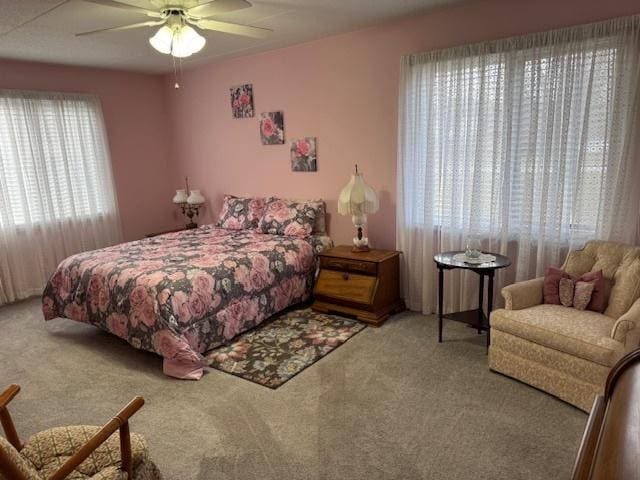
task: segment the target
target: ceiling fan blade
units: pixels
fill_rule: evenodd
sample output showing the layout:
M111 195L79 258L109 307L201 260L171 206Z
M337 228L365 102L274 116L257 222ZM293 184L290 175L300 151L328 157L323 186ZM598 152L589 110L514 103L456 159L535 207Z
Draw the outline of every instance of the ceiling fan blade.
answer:
M256 38L265 38L274 31L264 28L249 26L226 22L206 19L202 19L192 22L197 26L203 29L222 32L232 34Z
M132 5L120 1L114 0L83 0L83 1L100 5L107 6L134 11L147 15L152 17L161 18L161 13L155 11Z
M202 18L224 13L230 12L247 8L252 6L252 4L245 0L213 0L208 2L191 8L186 11L188 15Z
M121 26L101 29L86 32L78 33L77 32L76 36L83 36L95 34L105 32L125 30L138 28L145 27L149 27L161 25L165 23L165 20L160 20L158 21L151 21L143 22Z

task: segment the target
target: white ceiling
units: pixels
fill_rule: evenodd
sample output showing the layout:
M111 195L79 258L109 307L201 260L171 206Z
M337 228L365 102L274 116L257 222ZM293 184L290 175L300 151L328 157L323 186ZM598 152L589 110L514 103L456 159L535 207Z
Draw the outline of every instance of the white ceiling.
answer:
M173 68L169 57L158 53L149 46L148 39L157 29L149 28L105 33L84 37L76 37L74 33L151 20L143 14L85 2L80 0L0 0L0 58L16 59L54 63L102 67L152 73L168 72ZM456 3L461 0L251 0L251 8L212 17L216 19L274 29L269 38L260 40L208 31L202 32L208 42L201 52L185 60L184 68L296 44L319 38L363 28L401 17L423 12L439 6ZM130 4L157 10L149 0L123 0Z

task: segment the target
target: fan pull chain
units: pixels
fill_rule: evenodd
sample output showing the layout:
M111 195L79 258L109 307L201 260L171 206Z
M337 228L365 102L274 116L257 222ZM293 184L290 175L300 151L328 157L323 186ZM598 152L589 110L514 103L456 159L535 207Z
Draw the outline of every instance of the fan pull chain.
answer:
M178 76L178 70L176 64L176 57L175 57L172 55L171 55L173 63L174 78L175 80L174 87L177 91L180 87Z

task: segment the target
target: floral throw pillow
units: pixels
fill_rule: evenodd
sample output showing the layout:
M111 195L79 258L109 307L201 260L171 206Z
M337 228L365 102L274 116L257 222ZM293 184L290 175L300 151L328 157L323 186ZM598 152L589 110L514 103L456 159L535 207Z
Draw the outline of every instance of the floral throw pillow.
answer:
M566 307L573 307L579 310L585 310L590 303L595 286L593 282L577 281L567 278L562 278L559 282L559 297L562 305Z
M283 235L303 237L308 236L312 233L317 214L317 205L310 203L289 201L281 199L274 199L267 203L264 213L259 224L259 231L275 235Z
M573 304L574 308L581 310L585 310L591 302L595 287L595 284L591 282L577 281L575 284L575 291L574 295Z
M587 272L577 278L575 278L565 271L554 267L549 267L544 278L544 303L568 306L573 305L580 309L588 309L602 314L607 304L607 298L605 282L602 270ZM590 289L586 285L581 285L579 290L582 298L588 293L589 301L585 308L581 308L576 306L573 297L578 294L578 284L587 283L593 285Z
M222 208L216 226L227 229L234 230L255 230L258 226L259 222L263 215L267 199L261 198L249 198L237 197L230 195L225 195Z
M573 280L569 278L561 278L559 281L559 298L562 305L566 307L571 307L573 304L575 285Z

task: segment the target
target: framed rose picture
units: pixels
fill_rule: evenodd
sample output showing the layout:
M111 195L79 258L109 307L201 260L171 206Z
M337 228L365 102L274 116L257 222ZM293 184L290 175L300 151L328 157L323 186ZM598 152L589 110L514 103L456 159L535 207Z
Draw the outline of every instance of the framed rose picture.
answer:
M317 171L317 152L316 147L317 143L315 137L307 137L295 140L291 143L291 167L292 171L305 172L313 172Z
M230 88L230 93L233 118L247 118L254 117L254 110L253 89L252 84L247 84L243 85L237 86Z
M275 112L260 113L260 132L261 140L263 145L269 145L284 144L284 126L283 111L277 111Z

